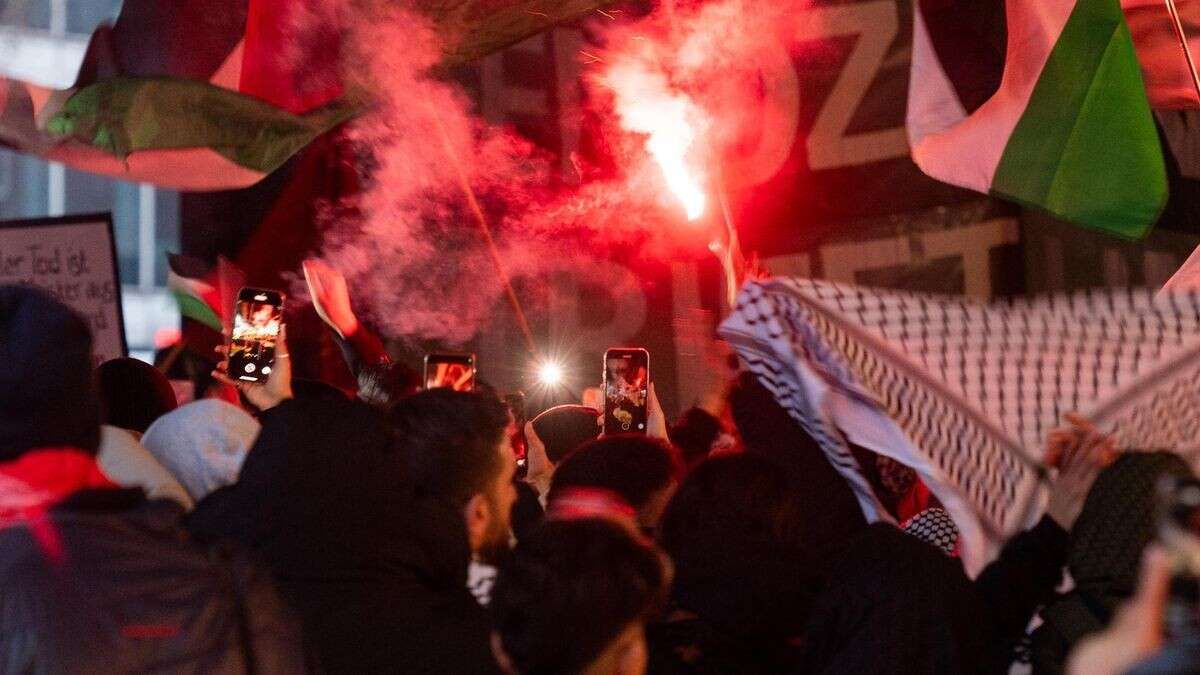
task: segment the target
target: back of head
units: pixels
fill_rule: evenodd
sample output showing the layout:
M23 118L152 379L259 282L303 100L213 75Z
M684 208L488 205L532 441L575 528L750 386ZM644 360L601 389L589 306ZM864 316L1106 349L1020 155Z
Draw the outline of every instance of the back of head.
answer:
M597 438L601 430L597 421L600 415L598 411L590 407L579 405L561 405L546 410L532 420L534 430L546 449L546 453L550 462L557 465L569 454L587 442Z
M741 454L712 458L699 463L682 482L666 510L659 529L659 543L676 564L676 579L672 594L675 602L728 634L759 641L791 637L799 633L815 588L820 542L812 542L800 499L786 476L775 463L756 456Z
M800 426L751 372L739 374L730 390L729 401L733 417L747 454L757 455L772 461L782 468L805 503L806 517L814 528L824 528L826 538L842 537L862 530L867 525L861 508L848 482L833 466L817 441Z
M454 504L464 504L474 495L486 492L501 470L503 457L496 451L504 439L509 422L508 410L498 398L481 392L457 392L447 388L439 388L418 393L399 402L391 411L391 418L397 437L397 445L418 493L444 500Z
M668 444L642 435L629 434L608 436L589 442L572 453L556 468L550 492L550 502L554 501L557 495L570 488L598 488L613 492L639 512L646 508L654 497L674 484L682 471L677 451Z
M95 372L100 393L103 416L103 423L119 428L142 433L158 418L176 408L177 404L176 395L167 377L154 366L133 358L116 358L103 363Z
M142 444L184 487L196 503L218 488L235 483L248 453L260 432L260 425L254 418L240 408L216 399L206 399L184 405L160 418L151 425L143 437Z
M660 543L672 557L686 558L711 548L714 542L744 542L775 547L780 550L798 551L806 548L804 515L801 502L784 474L774 462L753 455L740 454L713 458L698 464L681 483L664 515L660 531Z
M690 466L707 456L712 445L722 431L721 421L710 413L696 406L687 410L669 431L671 441L682 453L685 462Z
M99 410L92 377L92 341L89 327L83 318L45 292L28 286L0 286L0 462L13 459L34 448L71 447L94 453L99 444Z
M619 524L599 519L548 521L522 540L500 570L492 595L491 609L496 633L505 656L515 673L549 675L576 673L593 663L631 626L646 622L662 605L670 579L670 568L660 553Z

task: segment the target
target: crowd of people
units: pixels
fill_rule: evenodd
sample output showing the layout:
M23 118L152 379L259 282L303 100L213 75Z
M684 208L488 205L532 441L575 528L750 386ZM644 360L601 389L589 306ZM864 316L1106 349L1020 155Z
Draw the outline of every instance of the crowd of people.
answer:
M512 674L921 673L1200 673L1200 621L1165 621L1183 584L1155 539L1155 492L1162 475L1191 479L1191 468L1177 456L1118 447L1079 417L1046 441L1052 483L1042 520L1011 539L982 573L970 578L956 556L954 524L913 470L859 447L855 455L896 522L867 522L852 490L811 437L749 373L730 383L725 411L689 410L670 426L651 387L646 434L602 435L596 410L578 404L550 408L522 426L494 391L426 390L357 322L337 273L316 266L308 270L313 299L360 385L356 393L293 378L285 328L277 338L275 369L263 383L237 382L218 370L196 376L194 401L181 405L160 369L126 358L94 367L88 324L61 303L32 287L0 287L0 673L508 673ZM525 460L518 465L512 439L521 438Z

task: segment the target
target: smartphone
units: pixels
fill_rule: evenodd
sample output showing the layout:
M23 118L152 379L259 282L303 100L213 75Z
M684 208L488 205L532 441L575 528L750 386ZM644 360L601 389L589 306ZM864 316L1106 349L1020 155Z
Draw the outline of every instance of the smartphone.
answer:
M604 382L603 387L605 399L603 425L605 434L634 433L646 433L647 409L649 389L649 352L641 348L613 348L606 351L604 357Z
M269 378L275 359L276 345L282 324L283 295L277 291L253 288L244 288L239 291L235 307L229 355L228 371L229 377L248 382L263 382Z
M475 354L457 353L435 353L425 356L424 372L425 386L428 389L447 387L457 391L471 391L475 388L476 360Z

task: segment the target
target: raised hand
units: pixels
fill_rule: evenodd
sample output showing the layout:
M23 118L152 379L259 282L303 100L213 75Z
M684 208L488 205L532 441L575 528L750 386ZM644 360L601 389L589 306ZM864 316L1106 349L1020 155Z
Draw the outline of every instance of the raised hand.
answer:
M228 360L227 347L217 348L224 356L212 374L215 379L240 391L250 403L261 411L266 411L293 397L291 360L286 341L286 326L281 326L275 348L276 352L272 371L266 381L257 383L235 379L228 375Z
M1071 427L1053 430L1048 437L1045 461L1047 465L1058 469L1047 507L1047 514L1066 530L1070 531L1081 512L1088 493L1102 469L1112 463L1117 455L1112 439L1098 431L1092 423L1076 414L1069 414L1065 416Z
M323 321L334 329L344 338L354 335L358 328L358 321L352 309L348 290L344 276L334 268L317 259L305 260L302 266L306 282L315 310Z

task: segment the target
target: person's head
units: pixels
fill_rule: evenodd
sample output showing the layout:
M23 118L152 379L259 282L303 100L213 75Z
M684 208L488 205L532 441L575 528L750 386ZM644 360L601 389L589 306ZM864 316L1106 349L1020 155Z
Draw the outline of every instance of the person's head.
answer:
M15 459L31 449L69 447L95 453L99 443L100 415L93 379L92 342L89 326L83 318L44 291L27 286L2 286L0 290L0 462Z
M422 380L418 372L401 363L377 364L365 366L357 376L358 389L357 396L362 401L377 408L386 409L408 396L420 391Z
M547 457L551 463L557 465L569 454L587 442L596 439L601 431L598 421L600 414L596 409L579 405L561 405L546 410L532 420L534 430L545 447Z
M566 457L556 469L551 486L549 501L552 506L557 496L578 488L606 490L618 496L635 511L638 526L649 533L654 531L675 488L681 471L681 464L676 450L666 443L640 435L631 434L604 437L587 443Z
M697 464L681 483L664 514L658 533L659 544L675 563L676 577L672 592L673 602L727 633L762 642L780 644L801 633L814 590L811 562L821 558L819 541L812 541L814 532L804 512L803 503L786 474L773 462L755 455L739 454L710 458Z
M639 675L646 670L645 624L663 604L671 577L669 562L648 542L618 523L593 518L545 522L520 542L498 573L490 606L494 621L493 648L506 671L518 675L566 675L570 674Z
M261 428L258 422L247 412L226 402L215 399L205 399L184 405L156 420L147 430L141 443L183 486L193 500L198 503L211 492L237 481L242 465Z
M722 424L718 418L701 408L693 407L684 412L680 418L669 430L669 439L681 452L686 465L692 466L707 457L713 445L723 432Z
M659 530L659 542L670 555L686 558L694 551L711 547L713 542L747 541L760 542L786 549L798 549L804 546L804 515L802 505L784 472L772 461L752 455L739 454L712 458L698 464L680 484L664 513Z
M439 500L462 509L472 552L483 560L493 560L508 546L510 514L516 495L512 482L515 470L515 462L507 432L510 419L507 407L495 396L477 392L456 392L447 388L422 391L402 401L392 408L391 417L397 437L397 442L415 489L419 495Z
M104 362L95 372L101 400L102 423L141 434L157 419L177 407L176 395L167 377L154 366L133 358L117 358Z

